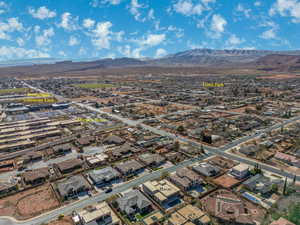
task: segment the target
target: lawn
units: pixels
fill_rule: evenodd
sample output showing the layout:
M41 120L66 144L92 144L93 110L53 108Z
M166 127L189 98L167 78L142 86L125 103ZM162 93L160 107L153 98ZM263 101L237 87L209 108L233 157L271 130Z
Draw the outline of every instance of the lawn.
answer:
M104 88L111 88L115 86L111 84L97 83L87 83L83 84L76 84L72 86L83 88L97 89L101 88L99 89Z

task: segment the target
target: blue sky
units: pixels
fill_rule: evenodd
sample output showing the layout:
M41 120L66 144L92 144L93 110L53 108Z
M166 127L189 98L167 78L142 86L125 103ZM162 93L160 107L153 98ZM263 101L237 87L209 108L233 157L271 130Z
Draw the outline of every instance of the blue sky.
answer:
M0 60L48 57L77 59L81 58L126 57L159 57L176 52L194 48L230 49L234 48L243 49L264 49L281 50L300 49L300 0L0 0Z

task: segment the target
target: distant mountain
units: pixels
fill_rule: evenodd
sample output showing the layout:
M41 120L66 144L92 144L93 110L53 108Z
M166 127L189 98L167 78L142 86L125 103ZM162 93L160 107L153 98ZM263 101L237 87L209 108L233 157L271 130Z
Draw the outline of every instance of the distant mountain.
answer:
M257 67L262 70L269 71L300 71L300 55L288 55L276 54L272 54L260 58L251 64L256 67Z
M278 70L279 71L299 71L300 61L300 51L279 51L257 50L243 50L239 49L225 50L201 49L195 49L191 50L180 52L156 59L150 58L139 59L131 58L118 58L114 59L108 58L96 60L94 59L89 60L87 59L80 61L80 60L52 59L54 58L45 59L21 60L8 63L0 63L0 67L4 65L7 66L0 69L0 74L12 75L39 74L60 74L72 72L77 72L88 71L112 68L139 67L184 67L229 68L243 68L258 69L266 71ZM10 65L14 65L14 67L7 67Z
M226 50L201 49L200 49L192 49L194 50L189 50L166 56L166 57L151 61L157 64L182 64L201 65L205 66L214 65L222 66L234 63L234 64L239 63L247 63L252 62L257 60L261 57L271 54L299 55L300 55L300 51L279 51L257 50L242 50L238 49Z

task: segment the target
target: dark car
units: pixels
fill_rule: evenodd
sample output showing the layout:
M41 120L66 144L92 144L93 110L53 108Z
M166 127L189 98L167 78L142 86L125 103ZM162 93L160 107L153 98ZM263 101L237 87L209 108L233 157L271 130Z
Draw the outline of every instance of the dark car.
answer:
M105 193L109 193L112 192L112 188L109 188L105 190Z

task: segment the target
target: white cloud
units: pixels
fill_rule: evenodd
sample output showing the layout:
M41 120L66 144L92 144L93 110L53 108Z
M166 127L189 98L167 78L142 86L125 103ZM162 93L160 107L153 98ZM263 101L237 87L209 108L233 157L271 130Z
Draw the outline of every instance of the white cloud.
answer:
M182 14L186 16L197 15L201 15L205 8L202 4L192 4L194 3L190 0L179 0L175 5L174 3L173 7L175 11L176 12ZM206 1L207 3L211 1Z
M76 21L77 23L77 18L73 18L71 14L72 13L66 12L62 14L61 18L61 22L58 26L66 30L73 31L71 30L76 30L77 28Z
M161 48L160 48L156 50L155 57L158 58L165 56L167 53L167 51L165 49Z
M17 31L19 32L23 30L23 24L20 22L19 22L18 18L12 17L14 18L11 18L7 19L7 22L0 22L0 39L3 39L10 40L10 38L9 33Z
M29 9L29 13L33 16L32 17L43 20L43 19L52 18L56 16L56 13L54 11L50 11L49 9L44 6L41 7L36 10L32 8Z
M66 55L66 53L65 52L61 50L61 51L58 52L59 55L65 57Z
M55 35L54 30L53 28L48 28L50 29L45 29L41 35L36 36L35 40L37 45L40 46L45 46L50 44L51 43L51 39L50 38Z
M40 26L36 25L34 27L34 31L35 33L39 33L40 29Z
M92 40L92 44L98 49L109 49L110 47L110 40L113 38L111 37L112 31L109 29L112 27L112 23L108 21L104 22L98 22L95 29L92 32L92 36L93 36Z
M114 39L119 42L123 41L123 37L125 33L124 31L119 31L121 32L115 32L114 35Z
M277 39L277 37L275 29L271 28L271 29L264 31L260 36L261 38L266 39Z
M230 46L234 46L239 45L244 42L244 40L238 37L234 34L231 34L229 38L226 42L226 44Z
M69 45L70 46L74 46L79 44L80 42L76 37L72 36L69 38L68 46Z
M87 52L85 48L81 47L78 52L79 55L81 56L86 54Z
M245 6L240 3L239 3L236 8L236 11L244 14L246 16L244 17L250 18L251 9L247 9Z
M263 4L259 1L255 1L254 4L254 6L258 7L262 5Z
M127 57L138 58L142 58L143 56L141 55L141 51L145 49L141 47L140 47L133 49L130 48L132 47L128 45L124 45L126 46L118 47L118 51L123 55Z
M212 33L210 34L212 38L219 38L225 30L225 26L227 25L227 22L222 16L218 14L214 14L212 17L211 24L210 28Z
M91 6L94 7L98 7L104 4L107 4L116 5L120 4L122 0L92 0L90 3Z
M95 21L89 18L85 19L84 19L83 23L83 27L87 28L91 28L95 25Z
M143 5L138 3L138 0L131 0L131 2L129 8L130 13L134 16L135 20L136 20L140 22L144 22L145 20L145 18L141 18L141 14L139 10L142 8L146 7L144 6Z
M143 45L146 46L155 46L161 43L165 40L166 36L165 34L150 34L144 39L139 41L139 44L143 46Z
M0 2L0 14L2 14L6 13L9 8L8 6L5 2L1 1Z
M16 38L18 39L16 40L18 45L21 47L22 45L23 47L25 43L23 39L19 37L20 38Z
M299 23L300 21L300 2L296 0L277 0L276 3L274 3L269 11L269 14L272 16L278 13L280 16L287 17L293 17L292 22L297 23Z
M10 59L15 59L34 58L44 58L49 57L51 56L47 53L32 49L27 49L15 47L5 46L1 46L0 49L0 58L5 60Z
M106 4L109 3L107 4L117 5L121 3L121 0L102 0L102 4Z
M154 14L154 10L152 9L150 9L148 13L148 14L147 18L148 16L148 20L154 20L155 18Z

